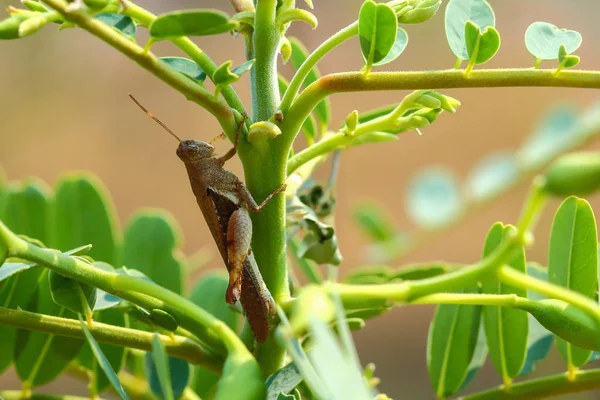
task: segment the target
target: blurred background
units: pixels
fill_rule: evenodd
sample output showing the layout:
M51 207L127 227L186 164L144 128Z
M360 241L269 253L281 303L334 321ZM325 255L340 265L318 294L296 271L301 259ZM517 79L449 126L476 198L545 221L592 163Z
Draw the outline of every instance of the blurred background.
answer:
M10 180L36 176L52 185L61 174L73 170L88 170L99 176L110 191L122 223L139 207L159 207L169 210L180 223L185 239L183 250L190 255L202 247L216 249L191 193L185 170L175 155L176 143L131 103L126 93L131 93L183 138L210 140L221 132L212 116L83 30L71 29L59 32L51 25L29 38L1 42L0 95L0 164ZM437 165L450 167L458 179L464 179L474 163L493 150L515 150L549 108L566 103L583 109L598 99L595 90L550 88L444 89L444 93L463 102L456 114L444 114L420 136L410 131L393 143L353 148L343 153L338 183L336 226L344 259L341 274L364 264L366 241L352 221L352 211L358 200L373 199L388 207L399 227L412 229L403 209L406 184L423 167ZM380 390L394 398L429 399L435 398L427 374L425 352L427 329L434 310L430 305L398 308L369 322L365 328L354 335L362 362L377 364L376 376L381 378ZM597 0L491 0L503 42L498 54L486 67L531 67L534 60L524 47L524 30L534 21L544 21L580 31L584 40L576 54L581 57L581 69L600 69L600 26L597 21L600 5ZM460 225L424 244L397 264L436 260L469 263L479 259L486 232L494 221L515 222L529 184L525 184L482 209L468 215ZM455 61L446 41L444 31L444 5L435 17L422 25L404 26L409 35L409 46L397 60L385 67L391 70L451 69ZM361 0L315 0L319 28L314 32L305 24L293 24L289 34L300 38L310 50L357 18ZM332 128L341 125L349 112L399 102L407 92L387 92L334 95ZM219 64L232 58L235 65L243 62L243 40L223 35L197 39L197 43ZM322 74L358 70L363 64L357 40L350 40L318 64ZM215 7L231 12L226 0L140 0L136 2L155 13L184 8ZM536 243L528 252L528 259L545 263L551 218L559 203L555 201L549 204L536 232ZM87 394L83 383L65 379L46 388L49 393ZM502 381L488 363L468 391L494 386ZM551 357L537 368L536 376L564 370L564 364L554 349ZM160 55L182 56L170 43L159 43L152 49ZM244 78L234 86L243 100L249 105L248 81ZM12 372L0 378L0 389L18 389ZM227 167L242 176L240 163L236 158ZM600 399L600 393L589 393L568 399ZM17 1L0 0L2 8L19 5ZM589 198L595 210L600 210L600 197ZM221 153L231 146L223 141L216 145ZM317 176L325 178L329 170L325 165ZM142 28L138 36L139 42L147 37ZM282 69L289 79L291 71L287 65ZM221 267L216 258L210 267ZM597 142L588 147L600 148Z

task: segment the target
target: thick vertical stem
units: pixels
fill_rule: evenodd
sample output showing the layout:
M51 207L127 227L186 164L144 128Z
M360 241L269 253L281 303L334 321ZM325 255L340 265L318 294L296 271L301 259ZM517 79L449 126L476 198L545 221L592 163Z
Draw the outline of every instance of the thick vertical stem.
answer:
M255 62L253 69L251 71L251 88L253 121L261 121L269 119L274 113L280 101L277 78L277 54L280 38L279 27L275 24L277 0L259 0L257 3L255 21L255 27L253 39L253 46Z
M256 4L255 25L252 41L252 50L255 61L251 74L252 118L254 122L268 120L275 112L280 101L277 77L277 54L280 38L279 28L276 24L276 14L277 0L258 0ZM279 194L261 211L253 215L253 233L252 248L263 277L276 302L288 299L289 293L286 258L285 199L284 194ZM253 143L252 147L241 146L240 154L244 167L246 184L256 199L260 201L284 184L286 177L288 146L279 137L258 143ZM266 342L257 346L256 355L265 375L269 375L281 367L284 355L284 349L280 347L272 334Z
M253 223L252 249L266 284L277 303L289 299L289 290L286 258L285 201L285 195L281 193L273 198L262 210L252 215ZM265 149L260 146L255 147L243 157L246 183L257 201L261 201L285 182L287 157L280 147L281 140L273 139L268 142L269 148ZM280 368L283 359L284 351L271 334L267 342L257 346L256 356L266 376Z

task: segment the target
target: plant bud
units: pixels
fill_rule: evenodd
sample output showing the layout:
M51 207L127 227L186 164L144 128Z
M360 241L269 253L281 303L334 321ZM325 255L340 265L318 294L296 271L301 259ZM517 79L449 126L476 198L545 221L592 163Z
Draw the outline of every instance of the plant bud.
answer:
M580 196L584 196L593 193L600 188L600 152L576 152L562 156L552 163L544 175L545 179L543 187L546 192L557 196L567 196L571 195Z
M84 0L82 1L86 4L85 5L94 10L98 10L102 9L110 4L110 0Z
M399 23L412 24L421 23L426 21L435 15L441 5L441 0L409 0L406 8L401 10L398 20Z
M22 22L19 27L19 36L24 37L28 36L36 32L47 23L47 19L43 16L37 16L28 19Z
M31 17L21 14L15 14L17 15L12 15L6 19L0 21L0 39L5 40L16 39L20 38L20 25L25 21Z
M585 349L597 351L600 350L600 333L599 326L592 317L582 310L563 301L554 299L544 299L527 304L520 308L530 313L547 329L568 342Z
M392 141L398 140L397 135L391 133L385 132L376 131L374 132L369 132L361 135L357 137L351 142L351 146L363 145L364 144L384 143Z
M44 12L49 11L43 5L36 1L30 0L21 0L21 3L31 11Z
M282 133L280 128L275 123L268 121L260 121L251 125L248 135L248 141L253 142L260 138L273 138L280 135Z
M259 366L255 359L251 357L249 353L241 353L234 352L229 355L225 362L222 375L219 381L215 398L217 400L225 400L242 398L249 400L261 400L265 398L265 390L264 379Z

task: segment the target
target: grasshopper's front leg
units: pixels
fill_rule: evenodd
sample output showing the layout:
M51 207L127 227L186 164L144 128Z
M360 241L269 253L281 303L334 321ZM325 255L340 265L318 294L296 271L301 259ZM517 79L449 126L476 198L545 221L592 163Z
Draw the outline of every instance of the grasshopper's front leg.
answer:
M251 250L252 224L248 211L245 207L241 207L234 212L229 219L227 233L227 255L230 266L229 277L229 284L226 293L226 303L233 304L239 299L241 294L242 274L244 262Z

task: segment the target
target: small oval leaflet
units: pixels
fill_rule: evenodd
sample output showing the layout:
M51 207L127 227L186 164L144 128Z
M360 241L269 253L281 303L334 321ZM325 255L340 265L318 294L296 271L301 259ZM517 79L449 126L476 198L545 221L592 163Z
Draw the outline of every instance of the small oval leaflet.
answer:
M218 34L232 31L238 26L237 22L230 19L229 15L221 11L209 9L198 9L196 10L176 11L163 14L157 17L149 26L149 30L152 37L162 39L171 37L186 36L201 36Z
M402 28L398 28L396 38L394 43L391 49L385 57L380 61L373 64L375 66L379 66L384 65L393 61L402 54L406 47L408 43L408 35L406 31Z
M367 71L375 64L381 62L393 48L396 41L397 31L397 21L396 16L392 8L385 4L377 4L371 0L367 0L361 8L359 16L359 36L361 49Z
M449 171L441 168L431 168L418 173L411 181L408 186L406 203L405 207L408 215L416 224L432 228L448 223L454 219L461 211L462 203L456 179Z
M119 14L109 13L103 13L95 16L95 18L115 28L127 36L131 37L136 36L137 28L134 22L130 17Z
M498 32L495 28L491 26L481 29L475 24L468 20L465 25L465 39L467 47L467 52L470 64L483 64L490 60L497 52L500 46L500 37Z
M598 249L597 230L594 214L590 205L586 200L571 196L564 201L557 211L552 224L549 249L548 266L548 278L549 282L568 288L597 301L598 297L598 260L597 255ZM585 364L591 355L591 351L580 348L557 337L556 342L560 353L563 358L570 366L579 367Z
M520 174L518 162L513 154L509 152L498 152L485 157L472 170L466 184L469 195L477 199L484 199L495 195L515 182L518 178Z
M457 58L464 60L469 60L465 35L465 26L468 20L478 26L481 31L485 31L486 27L495 27L495 16L493 10L486 0L450 0L447 6L445 16L445 27L447 39L451 49Z
M561 45L565 45L566 54L570 54L579 48L582 42L582 37L580 33L576 31L561 29L547 22L535 22L528 27L525 36L525 43L528 50L532 55L538 59L545 60L551 60L558 59Z
M201 67L197 65L194 61L183 57L161 57L161 60L168 64L171 67L181 73L195 80L200 82L204 82L206 78L206 74Z

